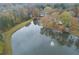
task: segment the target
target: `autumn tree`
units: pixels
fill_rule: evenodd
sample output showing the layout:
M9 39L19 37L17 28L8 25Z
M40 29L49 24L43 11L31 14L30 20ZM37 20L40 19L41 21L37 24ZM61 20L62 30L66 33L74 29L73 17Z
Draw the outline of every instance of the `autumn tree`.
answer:
M71 25L71 30L77 30L78 28L78 24L79 26L77 18L73 17L72 16Z
M47 14L51 14L53 11L53 9L52 8L47 6L47 7L44 8L44 12Z
M32 11L32 16L35 17L39 17L40 13L40 12L39 8L33 8Z
M63 12L59 15L59 19L62 21L65 26L66 27L70 26L71 22L70 24L71 18L72 17L70 13L66 11L65 11Z
M42 25L44 27L52 29L54 25L53 20L52 22L52 17L50 16L45 16L41 18L40 21L40 22Z
M51 16L53 21L56 19L58 19L59 13L59 11L55 11L52 13L51 13L50 17Z

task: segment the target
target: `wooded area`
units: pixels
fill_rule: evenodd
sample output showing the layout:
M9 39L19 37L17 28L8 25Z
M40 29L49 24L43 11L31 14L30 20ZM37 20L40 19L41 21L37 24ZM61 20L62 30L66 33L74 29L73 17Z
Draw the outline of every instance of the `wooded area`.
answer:
M58 4L44 4L40 5L42 4L37 4L33 6L30 6L30 4L27 8L25 4L24 7L22 7L18 8L18 7L14 9L8 8L12 6L9 4L5 5L4 3L3 6L4 7L5 7L7 8L2 11L1 9L0 12L1 10L0 15L0 53L3 54L5 53L3 53L4 49L4 41L6 40L3 38L7 36L4 36L4 33L10 31L12 28L17 26L17 25L27 21L27 20L32 19L34 21L39 21L40 25L41 25L46 28L52 29L53 31L53 29L57 30L61 32L68 32L75 35L79 36L79 4L64 4L62 3ZM14 4L14 8L16 5L18 4ZM16 32L18 30L17 28Z

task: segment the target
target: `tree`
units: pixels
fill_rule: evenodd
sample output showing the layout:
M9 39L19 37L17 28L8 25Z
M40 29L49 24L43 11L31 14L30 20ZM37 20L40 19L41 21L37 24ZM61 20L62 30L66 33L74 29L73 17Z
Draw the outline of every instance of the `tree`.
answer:
M42 17L40 21L43 27L45 27L51 29L53 28L55 24L53 23L52 18L51 16L45 16L43 17Z
M36 7L40 9L44 9L46 7L43 5L36 5Z
M53 10L52 8L47 6L47 7L44 8L44 12L48 14L50 14L54 11Z
M55 10L53 11L55 12L51 13L52 20L54 20L58 18L59 14L59 12Z
M74 7L73 12L74 10L75 16L75 17L79 16L79 4L75 4Z
M55 4L54 3L54 8L63 9L65 9L69 7L69 5L67 4L61 3L57 4L59 3Z
M3 36L1 32L0 34L0 41L4 40L3 39Z
M3 12L0 16L0 30L4 31L9 29L10 28L14 26L14 24L13 20L11 16L11 13L10 13L6 11L7 12Z
M72 17L70 13L66 11L62 12L59 16L59 19L62 21L65 26L66 27L70 26L71 22L70 24L71 20L71 16Z
M72 17L71 24L71 30L75 30L75 32L78 28L78 24L79 26L77 19L78 18Z
M33 8L32 12L32 16L35 17L39 17L40 15L40 10L37 8Z
M7 23L8 25L7 20L4 20L7 18L3 17L0 17L0 30L2 30L2 31L6 30L7 26L8 28Z

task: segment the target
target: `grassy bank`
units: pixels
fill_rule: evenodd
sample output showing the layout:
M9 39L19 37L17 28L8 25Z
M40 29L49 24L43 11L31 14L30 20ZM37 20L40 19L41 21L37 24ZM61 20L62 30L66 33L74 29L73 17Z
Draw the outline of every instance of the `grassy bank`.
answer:
M22 23L15 26L8 31L6 32L4 32L4 38L5 46L3 47L5 47L4 51L5 49L4 53L5 51L5 54L12 54L11 41L11 37L14 32L16 32L16 31L24 26L29 24L32 20L31 18L30 20L23 22Z

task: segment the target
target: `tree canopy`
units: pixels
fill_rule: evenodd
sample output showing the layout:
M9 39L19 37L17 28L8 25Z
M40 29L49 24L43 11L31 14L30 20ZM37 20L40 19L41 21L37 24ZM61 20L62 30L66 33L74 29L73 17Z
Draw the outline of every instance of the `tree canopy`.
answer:
M62 12L59 16L59 18L63 23L66 27L69 26L70 26L70 22L72 17L70 13L66 11Z

